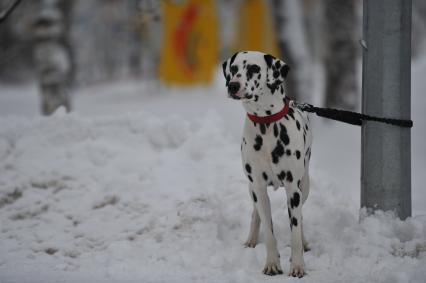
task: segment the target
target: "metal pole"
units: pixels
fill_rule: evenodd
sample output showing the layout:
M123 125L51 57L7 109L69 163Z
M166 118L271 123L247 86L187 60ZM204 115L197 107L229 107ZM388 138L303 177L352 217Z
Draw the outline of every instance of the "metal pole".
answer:
M362 104L363 113L371 115L391 118L410 119L411 87L411 0L364 0L363 15L363 47ZM410 129L373 122L365 121L362 127L361 207L366 207L369 212L376 210L393 211L403 220L411 215L411 133Z

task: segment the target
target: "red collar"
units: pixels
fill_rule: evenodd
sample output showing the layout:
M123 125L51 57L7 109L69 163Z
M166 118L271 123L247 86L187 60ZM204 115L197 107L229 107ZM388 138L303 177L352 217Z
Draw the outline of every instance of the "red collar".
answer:
M256 123L263 124L269 124L277 121L283 118L289 111L289 101L287 101L284 106L282 110L279 112L269 116L262 116L264 117L257 116L247 113L248 118L252 121Z

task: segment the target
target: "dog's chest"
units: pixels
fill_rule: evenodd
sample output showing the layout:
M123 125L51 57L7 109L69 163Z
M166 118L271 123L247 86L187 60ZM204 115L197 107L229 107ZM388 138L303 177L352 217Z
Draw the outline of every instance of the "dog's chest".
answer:
M281 172L291 170L297 179L303 176L305 164L305 157L307 152L310 147L311 137L306 116L301 115L296 111L292 117L288 116L270 124L259 124L246 119L241 148L243 165L247 174L257 182L265 182L273 185L277 187L283 185L279 177ZM248 167L252 172L247 172Z

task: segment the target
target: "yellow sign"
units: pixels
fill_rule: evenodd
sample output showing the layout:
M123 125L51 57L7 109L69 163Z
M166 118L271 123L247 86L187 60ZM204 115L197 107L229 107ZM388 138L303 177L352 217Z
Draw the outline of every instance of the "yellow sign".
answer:
M219 45L218 36L218 23L215 4L215 0L189 0L185 1L163 1L164 29L164 38L159 71L160 77L166 84L173 85L191 85L199 83L207 83L212 81L218 62Z
M279 50L271 11L268 8L267 1L263 0L246 0L241 2L240 16L236 34L236 40L234 44L236 51L246 50L259 51L273 55L279 58L280 53Z

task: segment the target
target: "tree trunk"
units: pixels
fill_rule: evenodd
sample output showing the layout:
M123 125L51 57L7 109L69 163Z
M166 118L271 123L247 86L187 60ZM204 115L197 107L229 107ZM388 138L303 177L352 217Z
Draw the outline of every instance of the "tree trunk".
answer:
M41 95L41 106L43 115L51 115L59 106L64 106L67 111L71 111L70 98L69 94L73 73L71 46L69 42L68 35L70 21L71 1L63 0L42 0L38 2L39 6L38 13L33 25L34 41L34 60L38 73Z
M282 58L290 67L290 72L286 80L286 95L293 98L303 101L310 101L312 77L310 64L311 62L309 51L307 47L307 42L305 37L306 33L303 17L303 10L302 3L298 0L272 0L272 8L275 21L276 29L278 36L278 42Z
M340 107L352 110L357 107L356 66L356 56L357 52L356 47L356 11L355 13L356 5L355 0L349 0L345 1L337 0L325 0L325 22L324 39L326 43L325 52L324 68L326 72L325 99L325 105L328 107Z

